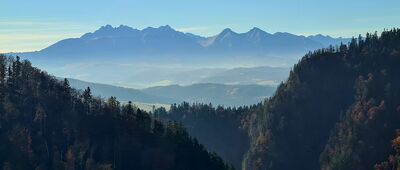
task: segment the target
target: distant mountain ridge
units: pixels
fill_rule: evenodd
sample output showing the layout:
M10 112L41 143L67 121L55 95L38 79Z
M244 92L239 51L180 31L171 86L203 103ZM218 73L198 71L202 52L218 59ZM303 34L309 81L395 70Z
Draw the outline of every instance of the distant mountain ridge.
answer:
M145 102L143 103L155 103L168 104L176 102L181 102L168 97L163 97L151 95L145 93L139 90L131 88L127 88L109 85L106 84L94 83L78 80L76 79L68 78L68 80L72 87L82 90L87 89L85 88L90 87L96 97L97 96L108 97L113 96L117 97L119 100L124 101Z
M210 83L202 83L185 86L176 85L151 87L144 89L140 89L127 88L103 84L88 82L69 78L68 81L70 82L71 86L77 89L83 90L90 87L96 97L97 96L107 97L114 96L123 101L132 101L137 103L158 104L167 104L179 103L185 101L192 103L194 102L207 103L212 103L216 105L234 106L238 106L256 104L262 101L264 98L272 95L276 87L272 86L252 85L229 85Z
M191 103L195 102L202 103L212 103L216 105L233 106L239 106L256 104L263 101L267 97L272 96L276 88L275 86L265 86L253 84L249 85L230 85L210 83L200 83L187 86L172 85L168 86L164 86L152 87L141 90L143 92L150 95L155 95L163 97L170 97L181 101L186 101Z
M274 55L302 54L306 52L328 46L329 44L336 45L341 42L347 43L351 40L347 38L333 38L329 36L324 36L319 34L315 36L301 36L288 33L283 33L279 32L271 34L255 27L247 32L243 33L237 33L229 28L227 28L217 35L210 37L204 37L189 33L184 33L176 30L167 25L156 28L150 27L140 30L123 25L114 28L110 25L106 25L91 33L87 33L78 38L71 38L62 40L46 48L36 52L22 53L26 56L31 56L47 58L56 57L69 57L70 60L72 51L75 57L81 58L84 57L109 57L110 55L122 57L169 56L181 56L234 55L248 55L253 56Z

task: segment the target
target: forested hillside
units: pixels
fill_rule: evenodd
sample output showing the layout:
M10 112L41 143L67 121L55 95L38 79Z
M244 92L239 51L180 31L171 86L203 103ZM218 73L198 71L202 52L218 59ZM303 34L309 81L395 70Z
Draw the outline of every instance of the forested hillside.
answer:
M349 45L343 45L315 51L304 56L298 64L294 66L287 81L279 86L274 96L268 99L257 112L249 115L248 128L250 139L250 147L244 162L244 169L347 169L373 169L375 165L377 169L388 169L392 166L398 166L398 154L392 153L392 140L400 126L400 29L386 30L380 36L376 34L368 34L363 38L353 39ZM398 153L398 140L394 140L393 145ZM387 162L383 162L391 153L392 155Z
M208 152L196 139L191 137L179 123L169 121L166 126L143 111L134 108L130 103L121 106L114 96L105 102L92 96L89 88L80 93L70 87L67 79L61 82L42 71L31 66L30 61L20 61L18 57L16 59L0 56L0 166L4 169L133 169L226 169L233 168L224 163L222 159L215 154Z
M204 144L207 149L215 152L223 158L227 162L234 165L236 169L241 169L243 157L249 148L249 141L247 133L242 125L246 117L251 111L260 106L260 105L245 106L236 108L217 106L215 107L210 104L201 104L197 103L191 104L185 102L177 105L175 104L171 105L169 112L162 108L155 110L154 115L162 120L167 121L169 120L181 122L187 129L190 135L198 139L200 143Z

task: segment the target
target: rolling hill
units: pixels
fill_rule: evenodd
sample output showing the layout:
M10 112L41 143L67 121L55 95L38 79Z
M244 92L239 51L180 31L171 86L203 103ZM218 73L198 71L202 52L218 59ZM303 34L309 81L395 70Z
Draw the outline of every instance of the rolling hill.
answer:
M272 95L275 88L275 86L252 85L230 85L206 83L195 84L186 86L173 85L167 86L160 86L142 89L134 89L102 84L96 83L92 83L74 79L68 79L72 87L83 90L89 87L93 90L94 95L105 97L115 96L122 101L129 101L150 104L168 104L179 103L185 101L189 102L212 103L216 105L237 106L255 104L261 102L264 98Z

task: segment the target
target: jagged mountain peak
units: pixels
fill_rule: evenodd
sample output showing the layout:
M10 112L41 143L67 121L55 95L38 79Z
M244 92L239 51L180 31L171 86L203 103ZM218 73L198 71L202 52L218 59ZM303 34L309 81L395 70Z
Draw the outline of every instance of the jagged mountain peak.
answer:
M153 27L148 27L140 31L145 32L179 32L177 31L170 26L168 25L163 25L165 26Z
M108 24L106 25L99 28L99 29L92 33L109 33L119 31L128 31L137 30L125 25L122 25L122 24L117 27L112 27L114 26Z
M272 35L264 31L259 28L255 27L252 28L252 29L245 33L244 33L247 39L253 41L257 41L257 42L262 40L263 39L271 38L269 37Z
M106 25L101 27L97 30L92 33L87 33L85 34L80 38L85 39L91 39L95 38L95 39L99 38L108 37L125 37L133 36L140 31L138 30L125 25L121 25L117 27L114 27L108 24Z
M266 32L257 27L253 27L252 29L247 32Z
M307 37L309 38L333 38L331 36L327 35L319 34L315 34L317 35L311 35Z
M233 30L229 28L225 28L220 34L221 35L233 34L237 34L237 33L233 31Z
M267 35L268 34L269 36L269 33L265 32L266 31L259 29L261 28L253 27L252 29L245 33L243 34L250 35L258 35L263 34Z
M169 25L163 25L165 26L160 26L159 29L168 30L175 30Z
M238 34L239 36L239 34L233 31L229 28L225 28L227 29L224 29L221 33L217 35L214 41L214 42L225 41L229 41L233 38L235 38Z
M106 24L108 25L102 26L98 29L100 30L112 30L114 27L109 24Z

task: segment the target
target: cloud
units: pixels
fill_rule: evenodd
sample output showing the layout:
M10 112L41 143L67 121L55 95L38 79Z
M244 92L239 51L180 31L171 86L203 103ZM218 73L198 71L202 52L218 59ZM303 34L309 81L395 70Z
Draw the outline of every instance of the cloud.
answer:
M40 50L60 40L67 38L72 38L81 36L83 33L88 32L86 29L90 29L90 27L85 27L85 24L75 23L70 22L44 21L32 21L22 20L12 21L8 20L0 19L0 52L20 52L33 51Z
M76 31L81 31L85 29L86 28L87 30L86 24L79 23L65 22L60 22L56 21L52 22L44 21L28 21L24 20L14 21L4 20L0 20L0 34L9 33L38 33L59 32L57 33Z
M1 34L0 32L0 52L23 52L40 50L55 43L56 42L63 39L73 37L77 37L81 34L25 34L27 33L21 34Z
M172 81L170 80L162 80L151 84L149 87L160 86L167 86L172 84Z

